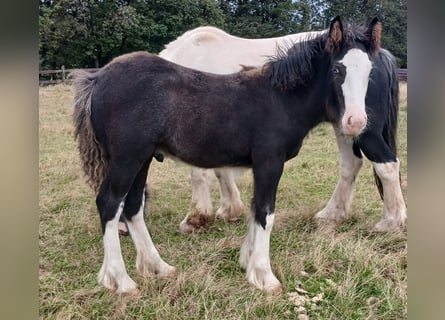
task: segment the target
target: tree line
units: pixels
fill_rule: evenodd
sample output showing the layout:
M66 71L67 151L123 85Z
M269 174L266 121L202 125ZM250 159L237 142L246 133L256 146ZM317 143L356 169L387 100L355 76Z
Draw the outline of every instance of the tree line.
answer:
M141 50L157 53L161 51L165 45L186 31L199 26L212 25L220 28L231 34L248 38L257 38L272 37L305 31L327 29L333 16L340 15L350 21L366 24L375 16L381 19L383 26L382 46L390 50L397 58L399 67L407 68L407 43L406 0L385 1L381 0L364 0L360 1L342 0L204 0L39 0L39 69L58 69L63 65L67 68L78 68L101 67L115 57L124 53Z

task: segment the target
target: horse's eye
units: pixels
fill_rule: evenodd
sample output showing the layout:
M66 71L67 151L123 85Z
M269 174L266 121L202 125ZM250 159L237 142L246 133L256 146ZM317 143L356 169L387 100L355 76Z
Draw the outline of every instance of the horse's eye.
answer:
M339 69L336 67L335 66L332 70L334 74L338 74L339 73Z

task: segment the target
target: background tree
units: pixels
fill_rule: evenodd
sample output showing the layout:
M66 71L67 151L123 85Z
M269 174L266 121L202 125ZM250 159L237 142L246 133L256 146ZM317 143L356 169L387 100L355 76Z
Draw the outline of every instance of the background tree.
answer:
M138 1L124 0L53 0L40 2L39 38L40 69L59 68L62 64L69 68L84 67L97 67L102 66L118 55L137 50L144 50L156 53L160 51L164 45L172 40L182 33L199 25L210 24L221 27L224 21L222 12L217 2L210 0L142 0Z
M144 24L146 28L145 39L149 44L151 52L157 53L163 49L164 45L173 40L179 35L193 28L204 25L212 25L223 28L224 18L223 14L216 1L212 0L184 0L180 1L174 0L155 0L147 1L139 1L133 5L137 7L139 12L143 12L144 19Z
M383 25L382 46L390 50L397 58L399 66L405 68L407 67L407 24L406 13L407 5L406 0L365 0L361 1L343 0L325 0L326 8L324 12L325 24L327 25L332 18L339 14L357 23L368 24L373 17L377 17L381 20Z
M301 8L298 4L290 0L220 0L220 6L225 15L225 22L224 26L226 31L232 34L249 38L259 38L280 36L305 30L304 26L301 22L302 16L300 12Z
M359 1L343 0L158 0L39 0L39 52L41 69L57 69L64 65L68 68L101 67L114 57L127 52L142 50L157 53L168 43L187 30L204 25L213 25L219 27L232 34L249 38L273 37L297 32L326 29L332 19L339 14L349 20L366 24L375 16L379 17L383 24L383 46L389 49L396 56L401 67L406 67L406 0L365 0Z

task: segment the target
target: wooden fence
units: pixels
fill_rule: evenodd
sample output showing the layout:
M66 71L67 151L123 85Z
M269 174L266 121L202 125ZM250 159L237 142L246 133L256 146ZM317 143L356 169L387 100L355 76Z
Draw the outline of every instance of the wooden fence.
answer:
M77 69L67 69L66 70L64 66L59 70L45 70L39 71L39 85L42 86L53 84L64 83L69 83L69 81L68 77L69 73ZM83 70L91 72L95 72L99 70L99 68L87 68L85 69L81 69Z
M63 65L60 70L45 70L39 71L39 85L42 86L53 84L64 83L69 83L68 74L77 69L65 69ZM407 81L408 75L407 69L398 69L398 76L400 81ZM99 70L99 68L88 68L83 70L91 72L95 72ZM43 79L48 77L51 79Z
M398 69L398 77L400 81L407 81L408 79L408 69Z

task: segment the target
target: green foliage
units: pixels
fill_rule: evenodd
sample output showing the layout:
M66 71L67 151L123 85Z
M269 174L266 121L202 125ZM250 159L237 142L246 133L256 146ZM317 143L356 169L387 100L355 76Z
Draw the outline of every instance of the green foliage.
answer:
M146 33L145 32L146 41L149 45L149 51L157 53L163 49L164 45L173 40L179 35L190 29L203 25L213 25L221 28L224 20L222 11L214 0L185 0L181 1L171 0L154 0L152 1L142 1L134 5L143 15L145 19Z
M226 20L225 28L229 33L245 37L252 38L273 37L303 31L301 21L300 6L290 0L272 1L274 0L248 1L242 0L228 1L221 1L221 7L225 10Z
M325 12L325 17L327 25L332 18L339 14L357 23L368 24L372 18L377 17L382 21L383 28L382 41L382 46L390 50L396 57L400 67L407 68L407 22L406 15L407 5L406 0L398 0L394 1L382 0L355 1L351 0L331 0L326 2L328 6Z
M406 0L389 1L385 0L354 1L348 0L181 0L39 0L39 41L40 69L58 69L63 65L67 68L101 67L115 57L127 52L142 50L158 53L168 43L186 31L202 25L213 25L219 27L232 34L249 38L271 37L311 30L319 30L327 28L332 18L339 14L349 20L361 23L367 23L375 16L380 17L383 23L383 46L389 49L398 59L400 67L406 67Z
M54 0L40 3L39 22L39 30L40 44L39 48L41 69L58 68L64 64L67 68L84 67L101 67L114 57L124 53L139 50L158 52L162 49L164 45L189 29L206 24L222 26L224 16L214 0L151 0L139 1L123 0L119 1L109 0Z

